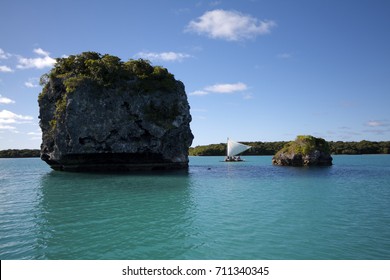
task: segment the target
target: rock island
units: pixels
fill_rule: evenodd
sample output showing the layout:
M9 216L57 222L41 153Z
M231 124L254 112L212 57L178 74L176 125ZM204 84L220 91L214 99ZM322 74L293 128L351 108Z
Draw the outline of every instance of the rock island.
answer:
M276 153L272 160L273 165L292 166L328 166L332 165L332 158L330 154L330 150L328 142L321 138L317 138L312 136L298 136L295 140L288 143L280 150Z
M188 167L188 148L192 145L193 136L189 126L191 119L187 97L183 83L177 80L163 67L151 65L148 61L140 59L122 62L118 57L91 52L85 52L80 54L58 59L53 69L41 78L42 91L39 96L40 126L42 130L41 159L48 163L54 170L75 171L115 171L180 169Z

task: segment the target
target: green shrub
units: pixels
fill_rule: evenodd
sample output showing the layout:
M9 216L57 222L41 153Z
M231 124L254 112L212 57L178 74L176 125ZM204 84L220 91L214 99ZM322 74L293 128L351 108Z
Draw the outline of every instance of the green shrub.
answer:
M136 78L138 81L138 87L141 91L146 92L157 90L172 90L175 86L175 81L174 77L167 69L160 66L152 66L148 60L141 59L135 60L131 59L124 64L118 57L106 54L104 55L94 52L84 52L78 55L74 55L64 58L58 58L55 65L48 74L44 74L41 78L41 85L44 87L54 80L59 79L66 89L68 93L73 92L86 81L91 82L102 88L113 87L118 86ZM40 95L41 98L47 91L43 90Z
M308 155L312 153L316 150L326 153L330 153L330 150L329 145L325 140L321 138L317 138L309 135L301 135L296 137L295 141L292 141L286 144L285 145L278 153L278 154L283 153L291 153L304 155Z
M66 109L67 101L67 96L68 95L64 94L61 99L57 100L55 110L55 117L57 120L61 118L64 113Z

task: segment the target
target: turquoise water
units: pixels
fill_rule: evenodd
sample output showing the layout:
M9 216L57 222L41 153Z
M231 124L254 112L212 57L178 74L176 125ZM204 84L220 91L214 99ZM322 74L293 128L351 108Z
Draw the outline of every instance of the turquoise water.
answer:
M334 156L334 166L321 168L296 168L271 166L271 157L246 157L246 163L223 163L221 157L191 157L189 172L118 174L86 174L54 172L40 159L0 159L0 259L390 259L390 155L370 155L366 156Z

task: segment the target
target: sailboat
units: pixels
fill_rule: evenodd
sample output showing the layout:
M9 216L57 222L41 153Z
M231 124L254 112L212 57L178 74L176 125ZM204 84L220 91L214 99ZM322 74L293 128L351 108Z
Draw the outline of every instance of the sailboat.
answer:
M251 148L251 146L245 145L238 142L233 141L228 138L227 141L227 155L225 159L226 162L234 162L243 161L240 156L236 156L243 152Z

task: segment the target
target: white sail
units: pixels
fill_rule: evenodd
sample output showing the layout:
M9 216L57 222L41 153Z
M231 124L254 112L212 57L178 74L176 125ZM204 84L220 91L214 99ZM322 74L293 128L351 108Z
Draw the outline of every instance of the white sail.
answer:
M233 141L229 139L228 138L227 147L227 155L228 157L232 157L249 149L251 146L246 145Z

